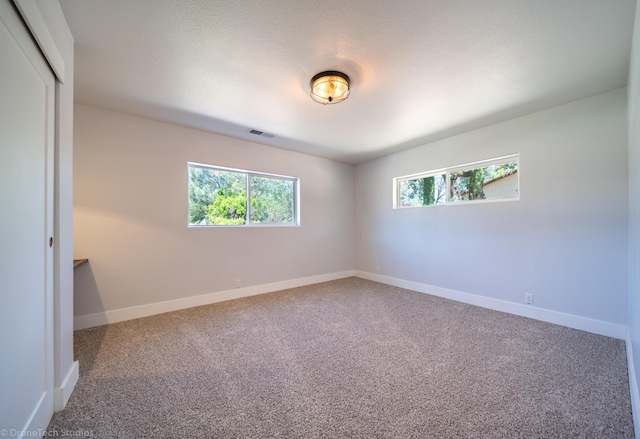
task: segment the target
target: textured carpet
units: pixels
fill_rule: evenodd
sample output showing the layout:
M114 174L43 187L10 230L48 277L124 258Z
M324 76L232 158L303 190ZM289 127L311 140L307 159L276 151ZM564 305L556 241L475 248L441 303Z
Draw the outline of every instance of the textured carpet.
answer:
M356 278L341 280L159 315L75 332L75 346L81 376L65 411L53 415L48 434L72 434L103 438L578 438L632 438L633 431L625 348L622 341L442 299Z

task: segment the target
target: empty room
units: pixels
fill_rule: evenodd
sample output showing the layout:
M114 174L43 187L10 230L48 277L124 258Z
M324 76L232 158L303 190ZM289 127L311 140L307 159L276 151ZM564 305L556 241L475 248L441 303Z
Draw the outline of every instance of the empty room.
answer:
M640 17L635 0L446 0L368 1L76 0L0 0L1 98L0 204L2 208L0 286L0 437L202 438L632 438L640 435L640 73Z

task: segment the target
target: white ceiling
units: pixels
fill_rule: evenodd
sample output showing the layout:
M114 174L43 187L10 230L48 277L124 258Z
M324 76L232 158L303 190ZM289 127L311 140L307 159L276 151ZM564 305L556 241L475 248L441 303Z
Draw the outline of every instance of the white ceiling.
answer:
M76 41L75 94L78 102L202 129L270 145L354 163L626 85L636 0L326 0L321 2L308 0L59 0ZM309 98L309 80L322 70L340 70L352 77L352 96L340 104L322 106ZM273 139L247 134L250 127L278 135Z

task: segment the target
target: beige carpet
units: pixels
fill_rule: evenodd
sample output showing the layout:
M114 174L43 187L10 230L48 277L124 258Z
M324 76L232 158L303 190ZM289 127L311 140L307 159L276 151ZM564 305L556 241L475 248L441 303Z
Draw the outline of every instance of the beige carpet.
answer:
M74 336L81 377L66 409L54 415L48 432L84 433L86 437L117 438L632 438L633 432L625 349L622 341L463 304L356 278L350 278L79 331Z

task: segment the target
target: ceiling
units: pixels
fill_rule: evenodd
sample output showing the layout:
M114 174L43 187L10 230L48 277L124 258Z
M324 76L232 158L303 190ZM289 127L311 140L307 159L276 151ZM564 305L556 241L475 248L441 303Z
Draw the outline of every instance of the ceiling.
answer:
M76 42L75 96L77 102L174 123L314 155L355 163L626 85L628 72L636 0L340 0L313 1L309 0L59 0ZM352 79L352 95L342 103L324 106L309 98L310 77L323 70L341 70ZM250 128L277 135L271 138L247 133Z

